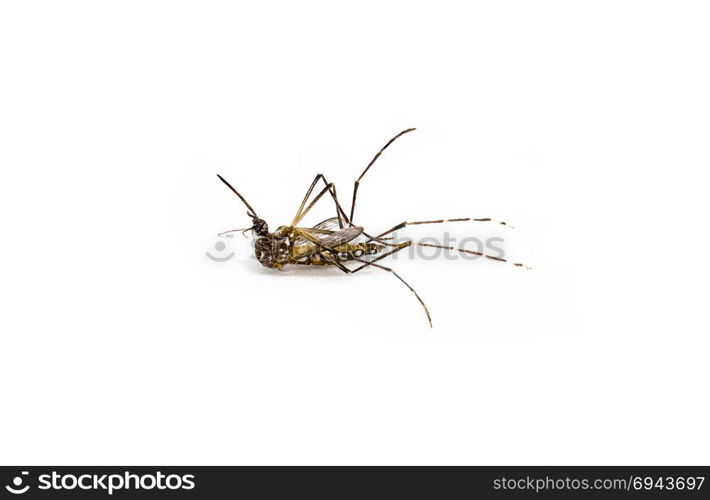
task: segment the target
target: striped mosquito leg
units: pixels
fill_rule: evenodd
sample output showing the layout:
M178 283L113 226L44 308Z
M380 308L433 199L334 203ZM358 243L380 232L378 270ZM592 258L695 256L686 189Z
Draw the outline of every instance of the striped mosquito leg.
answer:
M332 197L332 190L333 184L329 183L319 192L307 207L303 210L299 212L292 222L290 226L296 226L308 213L313 207L320 199L324 195L329 192Z
M391 268L375 263L375 260L379 260L387 256L411 245L411 241L402 244L399 248L381 256L372 261L367 261L354 257L353 260L363 263L361 267L351 270L335 260L332 263L336 265L339 269L347 274L352 274L366 267L374 267L388 272L392 274L408 288L415 296L423 308L430 326L432 329L433 327L431 316L426 304L413 287L412 287L398 274Z
M390 272L406 286L415 296L423 308L427 317L430 327L433 328L432 319L429 311L424 301L423 300L411 285L410 285L399 275L390 268L385 268L376 264L374 265L377 267L379 267Z
M368 171L377 160L388 147L397 139L403 135L407 133L411 132L415 130L415 128L411 128L404 130L389 140L373 158L355 182L354 184L351 207L350 216L349 218L351 226L354 217L355 205L360 182Z
M334 265L339 269L347 274L351 274L352 272L351 270L334 258L324 258L324 260Z
M329 192L334 201L336 207L336 211L339 220L339 224L341 228L346 224L351 225L348 218L338 200L334 184L328 182L323 174L318 174L313 181L308 190L304 198L294 219L293 226L304 217L317 201L326 191ZM322 180L325 187L307 208L305 208L306 204L319 180Z
M378 235L374 238L381 238L386 235L408 226L430 224L437 224L451 222L488 222L513 228L515 227L506 222L496 220L489 218L457 218L453 219L442 219L423 221L415 221L411 222L405 221Z
M407 283L404 279L391 268L387 267L377 264L373 261L369 262L356 258L355 260L367 264L353 271L353 273L362 268L370 266L378 268L388 272L392 274L408 288L415 296L423 308L431 329L433 327L431 315L428 308L423 300L412 286Z
M426 305L415 289L408 284L405 280L392 269L375 263L378 260L410 246L413 241L408 241L400 245L400 247L380 256L372 261L366 261L353 256L353 260L363 263L361 267L351 270L335 259L331 262L336 265L339 269L347 274L352 274L366 267L372 266L391 273L409 289L415 296L423 308L427 317L430 327L433 328L431 316L429 311ZM332 251L336 250L315 242L317 247L322 247L323 249Z
M433 244L423 243L417 243L417 246L443 249L461 252L464 253L484 257L496 261L501 262L508 263L516 267L520 267L528 270L532 269L524 264L511 262L504 258L490 255L486 254L476 251L466 249L447 246Z
M399 244L389 242L395 238L391 237L387 237L381 238L373 236L363 231L363 235L368 238L367 243L374 241L383 245L391 247L397 247L398 245Z
M375 265L374 263L385 258L406 248L412 245L412 241L407 241L397 245L389 244L389 246L396 247L391 250L378 256L378 257L370 261L367 261L362 259L354 258L353 260L364 263L350 272L355 273L371 265Z
M331 194L335 203L341 228L343 228L345 224L352 226L352 224L340 204L338 199L335 185L333 183Z
M513 228L513 226L506 222L492 219L490 218L455 218L453 219L443 219L432 221L426 221L408 222L407 225L427 224L434 223L460 222L488 222L501 225L507 226Z

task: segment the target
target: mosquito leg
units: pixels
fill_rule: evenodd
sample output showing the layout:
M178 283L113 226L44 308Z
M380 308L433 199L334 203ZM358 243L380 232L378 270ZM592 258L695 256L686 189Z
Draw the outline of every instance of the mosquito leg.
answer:
M343 264L340 262L335 258L328 258L324 256L323 255L324 260L325 260L336 266L336 267L342 271L347 274L351 274L353 272Z
M309 188L301 203L297 213L295 217L299 217L303 210L307 201L312 193L312 192L319 180L324 179L323 174L318 174L315 178ZM327 186L327 181L326 184Z
M394 239L393 237L387 237L381 238L374 236L371 235L363 231L363 235L368 238L367 242L375 241L382 244L387 246L394 247L398 246L397 244L388 242Z
M352 271L352 273L356 272L364 267L372 266L383 270L388 272L392 274L408 288L415 296L423 308L430 326L430 328L433 328L432 319L429 311L425 303L413 287L406 282L403 278L392 269L378 264L373 261L369 262L362 260L356 258L355 260L366 263L365 265L357 269Z
M364 265L354 270L352 270L345 268L347 273L352 274L365 267L371 266L388 272L392 274L408 288L415 296L423 308L428 320L430 327L433 328L432 319L429 311L425 303L413 287L407 283L404 279L391 268L377 264L374 260L369 262L358 258L353 259L364 264ZM380 260L388 255L411 245L411 241L404 244L398 249L381 256L376 260Z
M304 198L294 219L294 220L301 220L305 215L304 208L314 189L319 180L322 180L326 187L329 185L323 174L318 174L313 181L308 190ZM339 204L335 192L335 187L333 184L333 188L331 195L333 198L336 205L336 209L338 213L340 228L344 227L344 221L348 220Z
M344 272L350 274L352 271L343 264L336 258L332 257L332 258L323 253L320 253L320 255L325 261L334 265ZM329 252L333 254L337 253L337 249L326 245L316 239L307 238L308 240L321 250L321 252Z
M391 250L378 256L374 259L369 261L362 259L355 258L353 259L364 264L352 270L352 273L355 273L371 265L374 265L374 263L385 258L406 248L412 245L412 241L407 241L396 245L392 244L388 245L395 247Z
M338 199L335 185L333 183L331 194L333 198L335 204L337 213L338 213L339 225L341 229L344 228L344 224L348 224L348 225L352 226L348 217L345 213L340 204Z
M372 261L366 261L353 256L353 260L363 263L361 267L351 270L335 259L326 259L336 265L339 269L347 274L352 274L366 267L372 266L391 273L407 287L415 296L422 306L426 314L430 327L433 327L430 313L426 305L423 300L413 288L400 276L392 269L376 263L376 261L403 249L411 245L412 241L408 241L400 245L400 247L392 251L382 255ZM316 242L314 242L317 246L329 251L333 252L336 250Z
M376 161L387 148L397 139L401 136L407 133L415 130L415 128L411 128L404 130L389 140L373 158L362 173L355 182L354 184L352 201L350 215L350 222L351 226L353 221L357 194L359 187L360 182L367 172Z
M432 319L429 311L424 301L423 300L411 285L410 285L399 275L393 270L380 265L374 264L376 268L377 267L385 270L391 273L405 285L415 296L419 302L422 306L426 314L430 327L433 328Z
M533 269L521 263L514 263L507 260L507 259L486 254L476 251L466 249L447 246L424 243L417 243L418 246L445 249L484 257L492 260L501 262L508 263L516 267L521 267L529 270Z
M324 194L329 193L333 195L332 189L334 184L330 183L325 186L307 207L303 210L299 212L292 222L291 226L296 226L307 214L319 200Z
M449 222L490 222L496 224L507 226L512 228L514 227L506 222L494 220L490 218L458 218L454 219L443 219L424 221L415 221L411 222L405 221L378 235L374 239L380 238L405 227L414 225L433 224L437 224Z

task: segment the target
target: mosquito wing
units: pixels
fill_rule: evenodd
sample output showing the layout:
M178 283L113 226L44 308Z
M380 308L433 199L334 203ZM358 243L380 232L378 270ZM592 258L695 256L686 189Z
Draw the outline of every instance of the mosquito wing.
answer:
M341 229L340 224L338 217L334 217L325 220L317 224L311 228L317 230L318 232L325 231L338 231Z
M331 234L321 238L320 244L329 248L333 248L347 243L353 240L362 234L364 228L355 226L344 228Z
M304 244L307 242L313 245L308 245L309 253L315 253L321 251L325 248L334 248L347 243L353 240L362 234L364 228L354 226L352 227L344 228L338 231L329 231L310 228L296 228L297 235L301 238Z

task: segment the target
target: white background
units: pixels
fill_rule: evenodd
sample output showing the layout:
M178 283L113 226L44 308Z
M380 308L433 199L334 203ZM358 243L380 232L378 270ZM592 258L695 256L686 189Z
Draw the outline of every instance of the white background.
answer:
M7 464L708 464L708 252L707 197L710 129L709 12L704 2L261 2L86 2L3 2L0 13L1 364L0 462ZM382 157L363 181L357 220L373 232L409 220L449 217L496 217L512 222L515 230L481 224L417 227L399 233L401 237L502 236L508 256L533 266L530 272L493 262L399 258L388 262L421 293L431 310L435 328L430 330L418 302L394 277L375 269L349 277L333 270L271 272L251 258L249 241L238 234L221 254L215 250L216 232L250 225L243 206L214 176L219 172L235 184L273 228L290 221L311 179L322 171L344 197L370 158L394 133L414 125L418 130L401 138ZM208 253L236 256L221 264L206 258Z

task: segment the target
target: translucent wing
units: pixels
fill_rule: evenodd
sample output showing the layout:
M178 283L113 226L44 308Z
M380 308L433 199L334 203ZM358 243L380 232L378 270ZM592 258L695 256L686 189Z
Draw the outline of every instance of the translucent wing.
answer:
M321 238L320 243L329 248L333 248L347 243L353 240L362 234L363 230L362 227L353 226L351 227L347 227Z
M312 229L324 231L337 231L341 230L339 222L338 217L334 217L325 220L315 225Z
M317 224L311 228L297 228L296 234L292 241L292 245L296 247L313 247L314 241L318 241L324 237L333 234L335 231L340 229L337 217L327 219ZM312 253L314 252L301 248L299 253ZM303 234L307 231L308 235Z
M300 245L308 245L308 253L315 253L324 250L324 247L329 248L334 248L347 243L355 239L363 232L363 228L355 226L341 229L337 231L329 231L310 228L296 228L295 231L300 238L298 239L304 243L297 243Z

